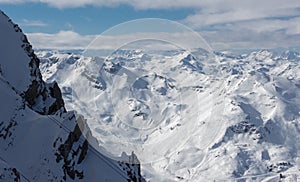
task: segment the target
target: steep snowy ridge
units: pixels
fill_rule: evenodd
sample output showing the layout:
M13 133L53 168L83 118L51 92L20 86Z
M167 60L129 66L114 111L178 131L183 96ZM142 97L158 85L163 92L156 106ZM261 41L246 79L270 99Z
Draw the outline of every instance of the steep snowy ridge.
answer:
M42 79L42 76L39 69L39 60L34 53L30 44L20 28L15 24L5 15L1 12L1 28L0 32L2 53L1 58L3 62L9 62L9 64L1 64L1 75L6 82L17 90L24 93L23 97L27 102L29 107L42 114L54 114L57 110L62 109L64 104L60 94L59 88L55 82L50 84L45 84ZM14 51L12 54L12 50Z
M153 55L148 55L139 50L122 50L114 57L93 59L79 55L71 55L77 59L68 63L63 54L50 52L40 52L41 60L47 64L43 65L43 73L49 82L56 80L63 89L62 93L68 107L96 119L100 117L99 122L87 122L91 129L91 134L105 143L103 137L112 133L126 137L128 134L128 140L136 139L137 143L149 142L169 136L174 131L180 132L181 127L191 135L184 145L179 147L183 135L168 138L168 143L144 150L149 151L148 155L137 155L143 161L151 156L153 151L163 152L163 158L153 161L142 166L142 173L148 180L159 181L211 181L215 180L226 181L295 181L300 180L300 113L300 54L294 51L277 52L263 50L241 55L236 55L229 52L215 52L215 63L205 63L206 52L202 50L191 53L182 51ZM160 128L148 134L137 131L130 133L130 128L117 123L116 115L130 125L136 126L152 117L161 121ZM130 81L131 70L145 69L149 74L143 74L135 80ZM209 123L209 112L221 116L216 123ZM79 107L82 102L97 114L91 116L89 111ZM197 102L201 106L199 113L194 115L197 111L191 112ZM211 141L205 149L197 147L204 145L206 141ZM126 82L121 82L126 74L131 86ZM157 110L153 109L153 102L161 107ZM125 97L130 91L134 93L134 97ZM167 146L171 147L171 152L162 149ZM217 107L223 102L223 111ZM181 100L175 98L180 92ZM113 98L107 93L114 92ZM166 106L159 103L172 103ZM217 77L208 77L214 73ZM200 104L195 98L200 98ZM209 100L216 100L212 104ZM160 71L163 67L168 69ZM84 89L85 94L80 95ZM65 65L62 70L60 65ZM193 122L197 124L188 125Z
M83 122L84 118L76 116L74 112L67 112L64 106L64 101L59 87L57 82L45 83L42 78L39 67L40 62L33 50L22 30L15 24L2 12L0 12L0 58L0 88L1 92L0 97L0 165L0 181L68 181L72 180L77 181L126 181L130 180L137 181L143 181L139 171L140 165L126 165L122 162L112 160L102 155L87 142L85 138L92 138L89 128Z

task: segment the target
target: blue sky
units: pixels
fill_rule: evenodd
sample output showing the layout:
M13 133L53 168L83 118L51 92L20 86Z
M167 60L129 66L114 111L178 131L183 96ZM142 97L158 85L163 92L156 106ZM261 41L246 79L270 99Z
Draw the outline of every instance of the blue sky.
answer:
M24 32L29 33L41 32L46 33L55 33L61 30L71 30L83 35L94 34L98 34L115 25L131 20L143 18L160 18L178 21L183 19L190 14L193 10L192 8L176 9L170 9L156 10L158 9L139 10L127 5L122 5L114 7L98 7L90 5L84 6L85 7L59 9L42 3L25 3L21 4L5 4L1 6L1 9L11 18L16 22L21 25Z
M204 0L188 0L184 1L174 0L104 0L62 0L58 1L54 0L0 0L0 9L4 11L14 22L18 23L29 38L34 47L39 48L51 48L55 49L74 48L83 48L97 35L111 27L124 22L136 19L145 18L160 18L167 19L179 22L190 27L201 34L214 49L220 50L243 49L283 48L300 47L300 0L242 0L214 0L210 1Z

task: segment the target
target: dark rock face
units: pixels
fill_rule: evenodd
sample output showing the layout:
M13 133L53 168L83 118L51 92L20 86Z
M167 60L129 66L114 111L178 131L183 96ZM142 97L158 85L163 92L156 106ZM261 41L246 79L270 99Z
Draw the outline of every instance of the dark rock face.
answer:
M37 98L40 96L44 99L42 100L45 101L50 98L54 98L55 100L53 104L49 106L42 108L42 111L38 109L37 111L38 113L47 115L48 114L53 114L57 112L58 110L63 109L64 113L66 111L64 107L64 102L62 98L61 92L56 82L55 82L51 84L47 84L42 80L42 76L40 72L39 67L40 61L34 53L32 47L28 41L27 37L24 34L23 38L23 42L24 44L22 46L24 50L30 58L31 60L29 64L31 75L33 79L31 84L28 89L25 93L24 97L25 99L28 103L29 107L33 108L36 103Z
M70 132L65 142L61 144L58 148L57 152L55 153L56 157L56 162L58 163L62 160L63 160L63 164L62 168L64 173L64 177L63 177L66 181L66 175L67 175L74 180L76 176L80 179L84 178L83 177L83 171L79 171L75 169L74 170L74 165L79 164L84 160L86 154L88 149L87 140L84 141L82 145L79 145L76 149L75 151L74 148L75 143L78 142L82 134L82 133L78 125L76 125L74 131ZM76 160L77 157L79 157L77 161ZM73 153L71 150L74 150ZM71 151L72 155L70 156Z
M28 89L25 93L24 97L25 99L28 103L28 105L32 107L35 103L35 99L37 98L38 94L38 88L39 86L37 81L33 81L31 85L30 85Z
M54 98L55 98L55 102L49 107L48 113L51 114L55 113L56 112L60 109L61 109L62 107L65 112L64 106L64 102L62 98L62 94L60 88L59 88L57 83L55 83L57 82L53 83L52 87L49 87L51 97Z
M13 168L5 166L0 166L0 181L9 181L20 182L21 180L20 174L19 171L18 172L16 168Z
M26 101L28 106L37 112L43 115L50 115L55 114L57 111L62 110L63 112L67 112L66 111L64 107L64 100L63 102L61 91L56 82L55 82L51 84L46 84L43 82L39 82L35 80L34 79L26 92L25 91L24 97L25 101ZM39 103L37 103L37 99L41 96L44 103L48 101L48 99L55 99L55 101L50 105L43 104Z
M142 182L146 181L141 177L140 165L138 164L131 164L123 162L119 162L119 166L125 171L127 171L127 174L129 178L128 181L138 182ZM136 171L131 169L133 169L136 168L138 169Z

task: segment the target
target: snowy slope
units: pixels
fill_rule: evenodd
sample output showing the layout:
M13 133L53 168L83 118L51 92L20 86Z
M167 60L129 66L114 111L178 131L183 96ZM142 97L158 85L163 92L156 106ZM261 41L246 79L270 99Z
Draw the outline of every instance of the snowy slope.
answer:
M148 54L140 50L123 50L108 58L91 58L78 55L68 55L55 52L38 52L42 65L42 75L50 82L56 79L61 88L68 109L74 109L85 116L92 133L104 148L100 151L107 155L118 156L121 151L129 152L134 150L142 164L142 174L150 181L211 181L215 180L284 181L295 181L300 180L300 130L299 126L300 118L300 74L299 53L292 51L286 51L282 53L264 50L242 55L237 55L227 52L216 53L214 63L207 63L203 58L206 54L196 49L193 53L179 51L171 55L167 53Z
M1 39L0 45L1 47L1 58L3 62L11 62L8 64L1 64L1 75L5 76L6 79L14 86L18 89L22 91L26 91L27 87L30 83L30 70L28 65L31 60L27 55L25 50L20 47L25 43L26 37L19 31L21 31L17 25L12 25L11 21L7 21L8 19L3 17L2 12L1 14L2 18L0 19L1 27L0 33ZM18 76L15 76L17 72ZM14 51L12 55L12 50Z
M83 122L84 118L75 116L75 112L67 112L65 108L60 89L56 82L46 83L43 80L39 68L39 60L34 53L26 37L18 26L11 21L3 12L0 12L0 80L0 171L0 181L113 181L143 180L139 173L139 165L134 165L128 166L121 162L112 160L102 155L87 142L86 138L93 140L89 129Z

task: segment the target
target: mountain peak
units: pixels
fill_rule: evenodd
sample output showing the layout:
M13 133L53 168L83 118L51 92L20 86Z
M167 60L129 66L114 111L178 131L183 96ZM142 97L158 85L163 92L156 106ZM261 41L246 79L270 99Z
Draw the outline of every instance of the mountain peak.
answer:
M21 96L27 101L27 105L37 112L44 114L52 114L56 112L61 109L64 111L64 103L59 89L57 83L46 84L43 80L39 68L40 61L34 53L34 51L26 36L22 31L17 24L14 24L1 10L0 17L0 23L1 27L0 34L0 38L2 41L0 43L2 58L0 63L1 67L1 73L2 79L6 81L9 85L19 91Z
M0 170L0 180L29 181L67 181L71 180L82 181L127 181L136 179L143 180L139 172L140 168L139 164L129 166L122 161L116 161L101 155L96 149L91 146L86 138L93 139L88 126L84 125L84 119L73 112L67 112L64 106L64 102L60 88L56 82L44 83L39 67L40 61L35 54L33 49L27 38L17 24L14 24L1 10L0 15L0 57L0 88L1 92L0 97L0 109L1 113L0 118Z

